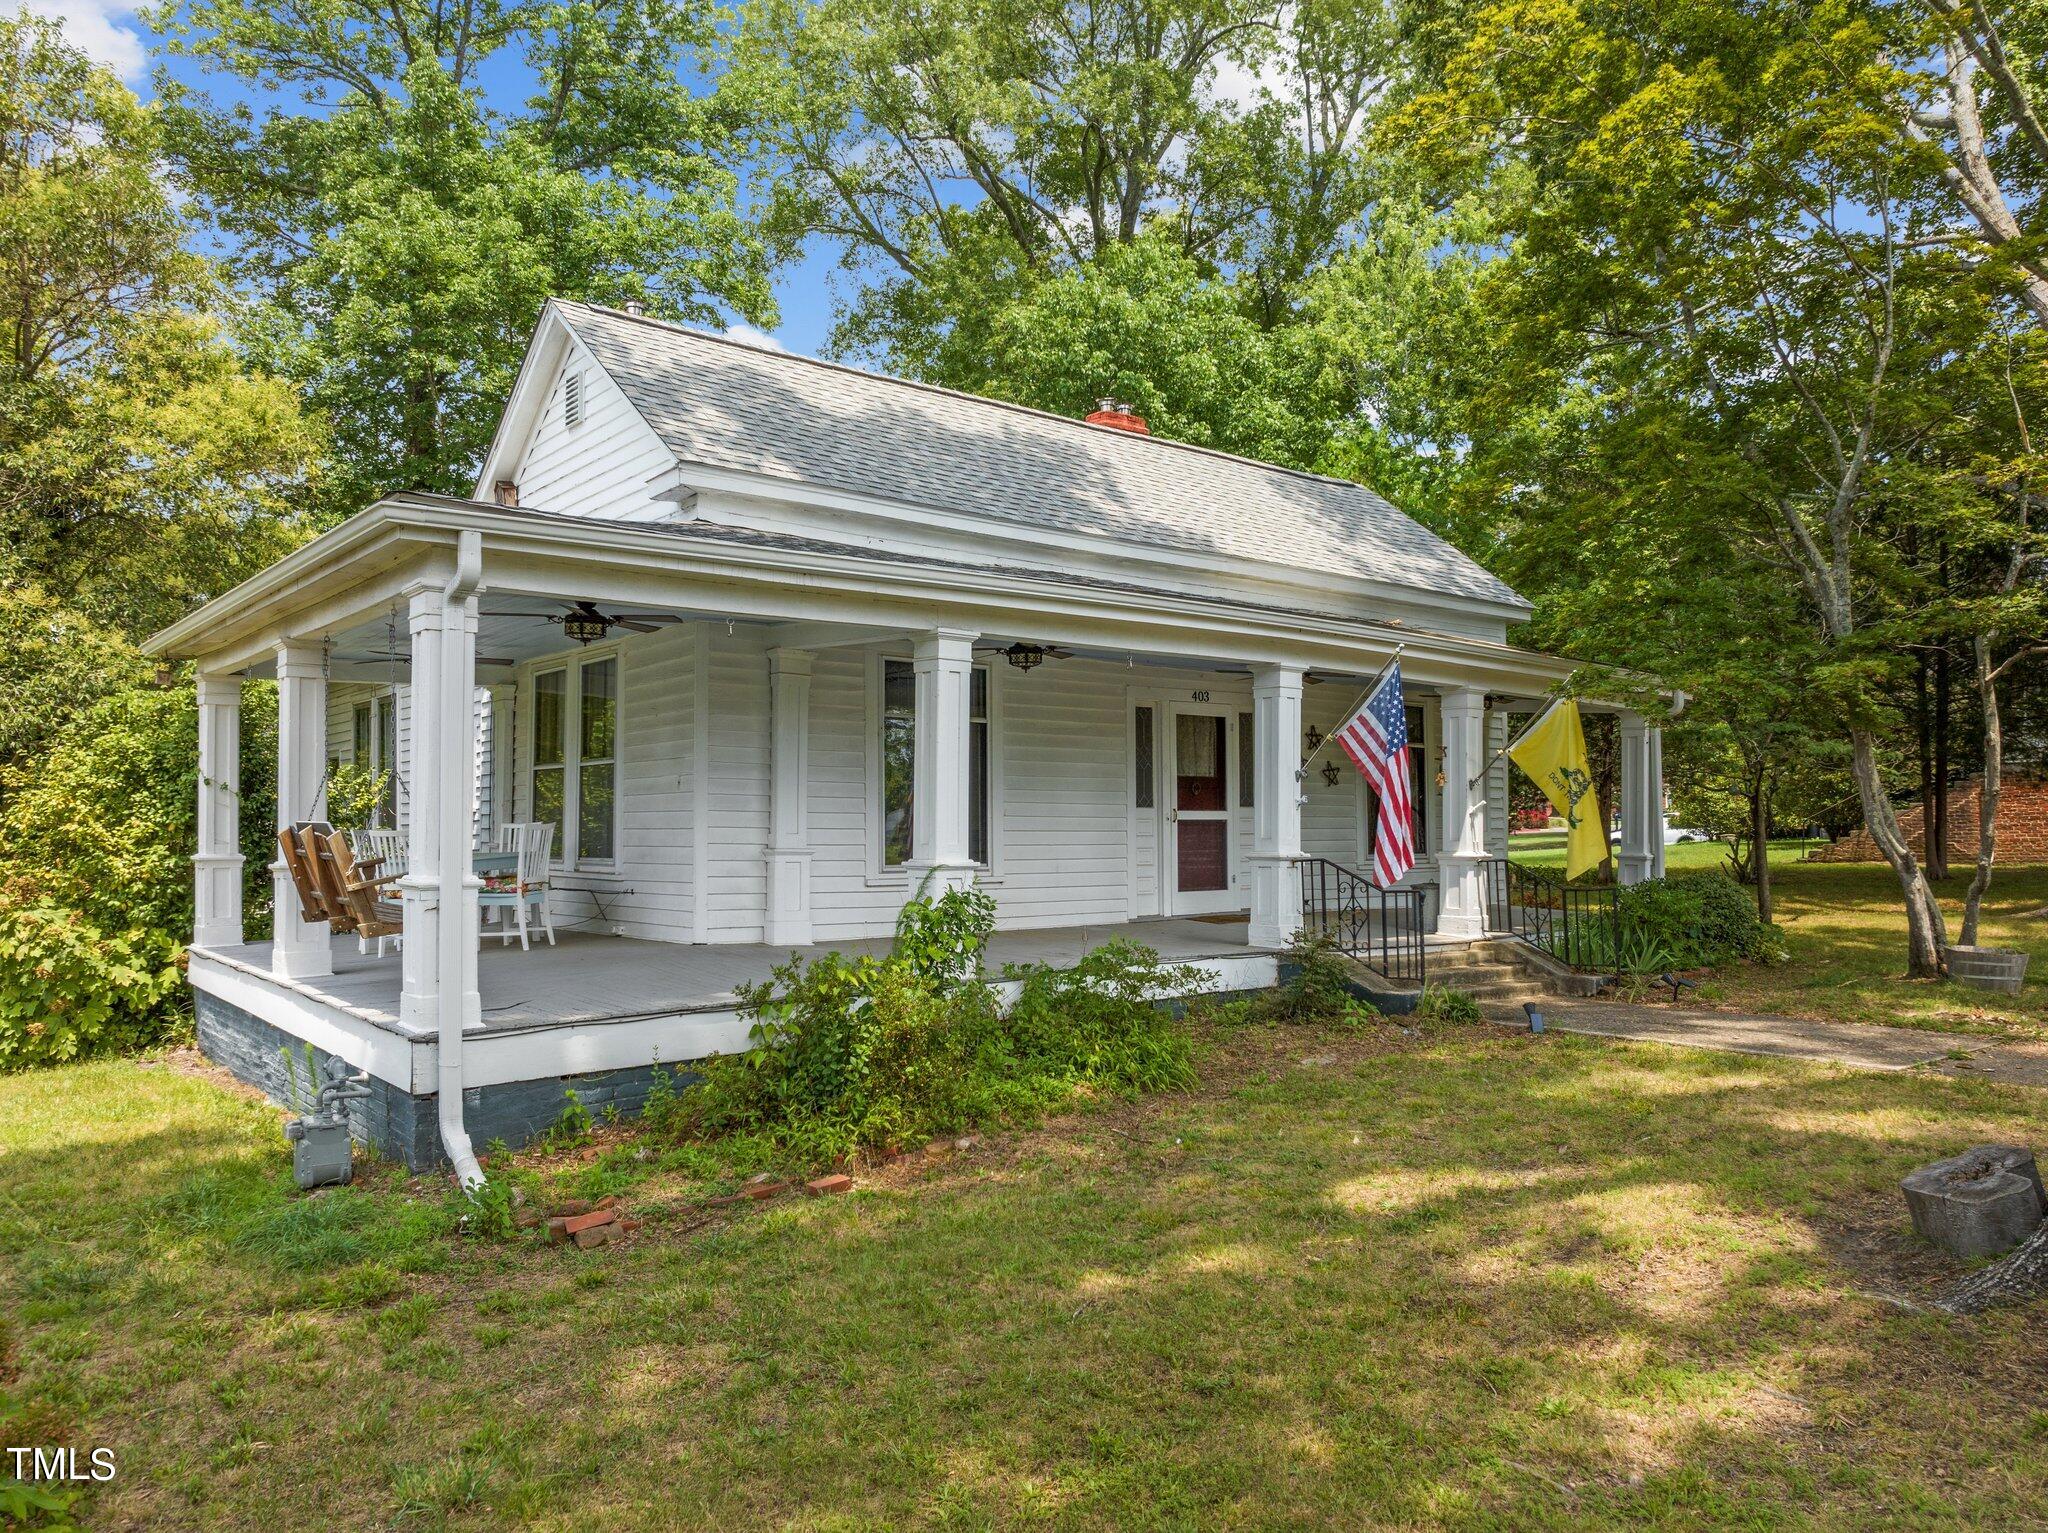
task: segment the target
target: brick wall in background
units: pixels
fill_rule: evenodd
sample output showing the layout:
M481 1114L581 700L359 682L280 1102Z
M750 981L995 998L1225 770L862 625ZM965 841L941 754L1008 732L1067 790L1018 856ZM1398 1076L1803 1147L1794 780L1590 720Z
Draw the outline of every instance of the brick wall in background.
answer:
M1998 864L2048 863L2048 777L2006 781L2001 788L1998 815L1996 859ZM1949 789L1947 836L1950 865L1956 869L1975 862L1979 836L1979 782L1966 778ZM1867 830L1861 829L1839 841L1813 853L1810 860L1824 862L1881 862L1881 853ZM1916 856L1924 856L1924 818L1922 806L1917 803L1899 813L1900 824Z

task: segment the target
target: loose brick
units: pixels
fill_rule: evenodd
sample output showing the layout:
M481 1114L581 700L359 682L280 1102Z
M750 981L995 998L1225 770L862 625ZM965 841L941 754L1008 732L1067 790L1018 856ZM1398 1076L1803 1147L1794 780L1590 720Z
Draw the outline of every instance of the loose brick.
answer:
M566 1218L557 1217L548 1219L548 1229L550 1244L566 1244L572 1238L566 1227L568 1222Z
M636 1231L643 1227L644 1221L638 1218L627 1216L623 1216L618 1219L616 1227L622 1232L629 1233Z
M577 1231L574 1237L576 1245L582 1249L588 1249L603 1245L613 1238L614 1228L610 1223L586 1227Z
M720 1208L730 1206L748 1200L749 1194L743 1193L733 1193L713 1197L706 1200L704 1206L708 1208Z
M785 1181L769 1181L751 1184L745 1190L745 1195L752 1200L764 1200L775 1196L788 1189L790 1184Z
M609 1209L597 1209L588 1213L567 1219L564 1226L570 1236L577 1236L587 1230L612 1224L617 1218L616 1211Z
M593 1211L594 1205L587 1200L567 1200L554 1206L550 1211L552 1217L570 1218L585 1215Z
M595 1205L595 1209L615 1209L619 1207L621 1200L615 1195L607 1195L598 1199Z
M806 1196L820 1196L846 1193L850 1191L853 1185L853 1179L848 1175L841 1173L817 1178L806 1183L804 1189Z
M539 1210L531 1208L522 1208L516 1211L514 1218L515 1227L522 1229L527 1229L539 1226L543 1221L543 1215Z

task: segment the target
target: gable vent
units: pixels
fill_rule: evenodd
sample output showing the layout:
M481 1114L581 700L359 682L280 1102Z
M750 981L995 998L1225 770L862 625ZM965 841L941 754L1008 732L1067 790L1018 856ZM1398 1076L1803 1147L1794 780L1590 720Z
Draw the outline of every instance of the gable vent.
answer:
M579 371L566 374L563 384L563 413L565 424L570 427L579 427L583 419L583 374Z

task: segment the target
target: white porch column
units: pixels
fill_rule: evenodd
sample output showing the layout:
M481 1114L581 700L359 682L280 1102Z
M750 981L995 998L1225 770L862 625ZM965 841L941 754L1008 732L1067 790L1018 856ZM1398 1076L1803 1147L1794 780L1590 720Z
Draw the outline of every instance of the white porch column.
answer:
M278 727L278 781L277 810L279 827L323 818L322 788L326 767L326 671L324 651L318 644L289 640L277 649ZM325 922L306 921L292 878L281 859L272 863L274 896L273 972L284 977L317 977L332 974L331 931Z
M765 941L774 946L804 946L812 943L811 858L807 808L808 726L813 659L810 651L778 647L769 649L771 725L770 779L771 793L767 875L768 884Z
M1619 716L1621 843L1616 860L1618 882L1632 886L1650 878L1653 859L1650 829L1657 819L1649 798L1648 734L1645 720L1638 714L1626 711Z
M1442 935L1473 939L1485 935L1486 921L1480 863L1486 854L1486 721L1483 692L1470 688L1447 689L1440 698L1444 784L1441 790L1443 849L1440 861L1441 899L1437 930Z
M1660 879L1666 876L1664 789L1662 766L1662 732L1660 726L1652 725L1647 730L1646 802L1649 818L1650 854L1650 877Z
M475 833L475 673L476 601L472 598L451 597L437 586L409 592L412 670L411 754L406 811L408 871L399 884L403 914L401 1021L425 1029L441 1029L448 1008L466 1029L482 1025L477 973L478 880L472 859Z
M1303 789L1300 780L1304 666L1284 664L1256 667L1253 680L1254 759L1251 915L1247 942L1254 947L1281 947L1291 942L1302 927L1300 870Z
M243 859L239 842L240 731L241 677L202 674L197 677L198 731L197 850L194 856L194 945L219 947L243 942Z
M970 841L970 719L973 643L979 634L965 630L935 629L918 636L914 649L916 725L914 742L912 856L909 866L914 883L930 877L929 893L935 896L973 883Z

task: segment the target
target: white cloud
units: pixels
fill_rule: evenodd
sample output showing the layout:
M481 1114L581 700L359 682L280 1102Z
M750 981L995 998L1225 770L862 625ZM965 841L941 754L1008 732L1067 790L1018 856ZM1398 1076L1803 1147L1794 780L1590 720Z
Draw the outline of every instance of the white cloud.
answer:
M724 331L727 338L766 349L777 351L787 351L787 347L774 336L740 320L730 325Z
M138 82L146 72L147 52L143 37L134 27L122 24L117 18L133 19L133 6L104 0L25 0L29 11L61 22L68 40L95 60L109 67L126 82Z

